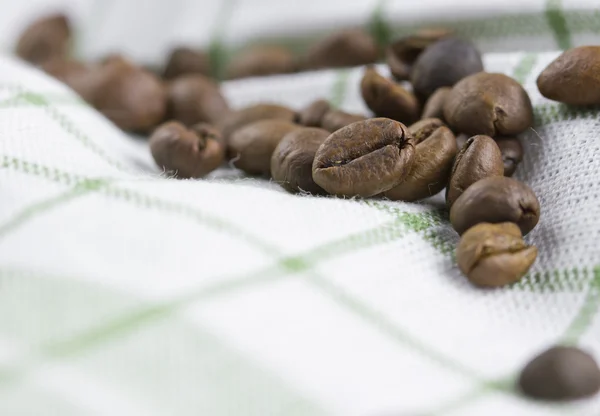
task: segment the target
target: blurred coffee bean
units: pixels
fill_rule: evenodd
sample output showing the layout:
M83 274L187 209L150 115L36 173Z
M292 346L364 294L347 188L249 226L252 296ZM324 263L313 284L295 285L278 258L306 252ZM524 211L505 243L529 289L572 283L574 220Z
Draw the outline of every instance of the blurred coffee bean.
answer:
M222 131L225 142L228 142L232 134L237 130L247 125L257 121L270 119L277 120L281 120L291 122L295 122L299 115L293 110L287 107L281 105L265 103L256 104L231 112L225 117L221 121L218 125Z
M330 111L331 107L328 101L323 99L321 99L313 102L299 112L299 124L309 127L317 127L321 126L324 117L326 113Z
M62 14L58 14L45 17L38 20L27 27L18 40L16 48L16 54L23 59L31 63L38 65L51 60L62 59L66 59L68 55L70 46L71 34L70 24L67 17Z
M89 103L93 103L95 93L99 90L100 77L97 75L94 67L78 61L57 59L44 62L41 68L49 75L64 83L76 92L81 98Z
M358 121L362 121L367 120L367 117L359 114L348 113L340 110L331 110L325 114L323 118L321 127L331 132L334 132L346 126Z
M495 140L502 154L504 165L504 176L509 177L513 175L523 158L523 148L518 138L514 137L496 137Z
M177 78L184 75L197 74L207 76L210 74L210 64L208 56L202 51L193 49L186 47L180 47L173 49L169 56L163 72L163 78L169 80Z
M168 110L169 118L179 121L188 126L201 122L207 122L213 124L218 122L229 113L229 107L217 84L210 79L202 75L194 74L182 76L172 81L167 84L168 96Z
M435 118L444 119L444 105L447 98L451 90L451 87L441 87L434 92L425 104L421 117L423 119L431 118Z
M285 48L277 46L257 46L244 50L234 57L229 64L227 70L227 78L231 79L278 74L283 74L295 72L297 66L295 58L291 52Z
M372 36L360 29L353 29L336 32L316 42L308 51L305 57L303 67L306 69L314 69L344 67L363 65L373 63L377 60L378 52L378 47Z

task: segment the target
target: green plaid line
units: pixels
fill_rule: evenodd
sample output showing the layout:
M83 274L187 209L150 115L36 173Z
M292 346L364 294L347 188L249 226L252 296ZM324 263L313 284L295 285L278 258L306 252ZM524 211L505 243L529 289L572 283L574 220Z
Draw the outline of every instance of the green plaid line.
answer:
M335 108L339 108L343 103L347 94L348 85L348 81L350 73L350 70L346 69L340 69L342 70L337 70L335 79L333 84L331 90L329 101L330 105Z
M564 50L572 47L571 37L565 16L562 10L561 0L547 0L546 7L546 17L551 28L559 48Z
M228 53L227 49L224 45L223 38L227 26L235 9L236 0L221 0L219 11L214 21L214 28L209 47L209 55L212 75L220 80L224 78L227 61L230 54Z

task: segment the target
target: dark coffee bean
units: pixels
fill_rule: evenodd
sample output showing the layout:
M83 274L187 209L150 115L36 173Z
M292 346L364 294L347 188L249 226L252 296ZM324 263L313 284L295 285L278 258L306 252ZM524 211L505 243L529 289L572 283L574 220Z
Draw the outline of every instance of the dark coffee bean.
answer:
M508 135L516 135L530 128L533 122L533 108L528 94L518 82L506 75L481 72L464 79L454 86L446 100L444 110L445 119L453 130L471 134L484 134L489 136Z
M355 196L368 197L387 191L400 183L409 172L414 160L414 142L404 125L391 119L381 118L375 118L351 124L331 134L317 151L313 166L313 178L316 183L331 194L351 197Z
M409 80L412 66L420 54L430 45L442 39L451 35L451 30L434 28L432 29L425 29L418 32L416 34L401 38L391 43L387 49L386 54L387 62L391 72L395 79L399 81Z
M470 137L470 136L463 133L462 133L458 135L457 134L456 138L458 149L461 150L464 146Z
M480 223L463 234L456 249L456 260L461 271L474 285L485 287L500 287L516 282L524 276L535 261L538 249L534 246L528 246L523 240L519 227L512 223L502 223L498 224Z
M516 169L523 159L523 148L519 140L514 137L496 137L495 140L502 154L504 166L504 176L509 177L513 175Z
M276 46L257 46L243 51L232 59L227 70L227 77L230 79L277 74L291 73L296 71L297 64L295 58L291 52L285 48Z
M275 120L282 120L292 122L296 121L298 117L296 112L287 107L275 104L263 103L265 104L257 104L246 107L239 110L230 112L227 116L223 118L219 124L221 131L226 142L228 142L232 134L237 130L247 125L257 121L270 119Z
M92 66L76 61L60 59L54 59L46 62L40 67L48 74L64 83L76 92L85 101L92 103L95 95L98 90L101 79L94 73L95 69Z
M313 45L308 51L305 57L304 67L307 69L312 69L344 67L363 65L373 63L377 60L378 52L378 47L372 36L362 30L356 29L351 30L346 30L334 33L324 38Z
M70 24L67 17L61 14L56 14L42 18L34 22L25 29L18 40L16 48L16 54L23 59L34 64L41 64L48 61L56 59L66 59L70 48L71 32Z
M465 190L452 206L450 213L450 220L454 229L461 234L471 227L479 223L493 223L512 222L519 226L523 235L528 233L538 224L540 213L540 205L535 193L525 184L516 180L502 176L496 176L483 179L475 183Z
M444 126L440 126L432 130L431 126L442 122L437 119L431 119L429 126L422 122L417 123L423 126L415 132L415 140L417 144L415 150L415 159L410 171L404 180L397 186L386 192L384 196L392 200L415 201L435 195L445 188L448 182L457 150L456 140L451 130ZM414 130L409 128L410 133Z
M440 87L452 86L467 76L483 71L483 65L479 51L476 48L471 42L456 38L445 38L431 45L419 56L414 65L411 74L411 81L416 95L424 102Z
M494 140L487 136L479 135L471 138L467 141L456 157L452 170L449 184L447 188L446 197L448 207L452 207L454 203L462 194L466 190L473 184L482 179L492 176L502 176L504 171L502 156L498 147Z
M175 120L179 121L188 126L201 122L206 122L214 124L219 122L229 111L229 107L217 84L205 76L199 75L186 75L176 79L168 84L168 109L169 117Z
M363 99L365 103L377 117L383 117L392 119L407 124L411 124L418 120L420 111L419 104L415 96L401 86L383 77L372 67L367 67L361 82L361 91Z
M306 107L300 111L298 118L300 124L308 127L317 127L321 126L324 117L326 113L330 111L331 107L328 101L323 99L321 99L313 102Z
M186 47L180 47L173 50L170 54L163 72L163 78L169 80L177 78L184 75L197 74L207 76L210 74L210 64L208 56L204 52Z
M600 369L597 363L590 354L575 347L563 346L556 346L540 354L527 364L521 372L518 382L520 388L525 395L537 399L559 401L580 399L597 394L600 389Z
M537 85L541 94L549 99L572 105L591 105L600 104L600 46L583 46L567 50L549 65L539 76L537 80Z
M409 132L413 138L416 146L423 141L431 136L437 129L441 127L446 127L442 120L435 118L428 118L417 122L408 127Z
M200 126L196 129L189 129L179 122L169 122L160 126L155 130L150 139L150 146L151 152L158 166L174 174L180 178L199 178L204 176L220 166L224 158L224 148L220 143L219 132L205 125Z
M344 127L359 121L367 120L367 117L359 114L346 113L346 112L339 110L331 110L325 114L323 118L321 127L331 132L334 132Z
M248 124L234 132L228 142L228 155L234 166L252 175L261 175L270 173L271 165L271 157L276 147L285 135L302 127L289 121L283 120L272 119L270 120L261 120Z
M314 194L325 194L324 190L314 182L312 175L312 167L315 155L318 149L325 140L330 134L327 130L316 128L302 128L288 133L278 144L271 158L271 175L274 181L280 184L285 189L290 192L308 192Z
M445 101L450 93L451 89L450 87L441 87L435 91L427 101L423 109L423 114L422 112L421 118L425 119L428 118L435 118L444 119L444 107Z

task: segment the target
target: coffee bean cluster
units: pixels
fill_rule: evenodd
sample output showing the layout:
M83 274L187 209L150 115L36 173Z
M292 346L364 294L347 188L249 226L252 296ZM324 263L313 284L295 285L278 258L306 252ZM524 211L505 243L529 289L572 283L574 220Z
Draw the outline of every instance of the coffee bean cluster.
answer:
M524 150L517 136L533 126L533 109L528 95L519 83L506 75L485 72L479 50L470 42L445 29L426 29L390 43L384 53L392 78L385 77L373 66L382 52L371 36L362 30L344 30L322 38L299 56L280 46L264 45L248 48L234 56L226 70L227 79L296 72L301 70L366 65L359 88L371 117L335 109L322 98L296 110L274 103L259 103L232 111L215 80L211 78L211 63L206 53L185 47L173 50L161 72L144 68L119 55L111 55L99 62L78 62L69 55L71 31L67 17L56 14L30 24L17 43L16 54L73 88L79 95L123 130L150 134L149 147L157 165L177 178L201 178L227 162L248 174L271 178L289 192L356 198L373 197L405 202L420 201L444 191L452 226L461 237L455 252L458 267L473 285L490 288L512 284L526 274L537 258L537 248L526 243L522 238L538 224L541 206L534 192L526 184L511 178L522 160ZM522 393L534 398L550 400L579 399L600 391L600 370L592 356L574 347L557 346L536 357L522 370L518 383ZM537 81L540 92L548 98L571 105L600 105L600 46L587 46L566 51L542 72Z

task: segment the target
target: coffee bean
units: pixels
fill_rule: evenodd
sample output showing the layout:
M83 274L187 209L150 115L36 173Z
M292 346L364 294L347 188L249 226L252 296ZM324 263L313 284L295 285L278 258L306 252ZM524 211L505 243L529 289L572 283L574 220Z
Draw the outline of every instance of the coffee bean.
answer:
M283 188L290 192L308 192L314 194L325 194L324 190L314 182L312 175L312 166L316 152L321 145L330 134L327 130L316 128L302 128L288 133L278 144L271 158L271 175L274 181L282 185Z
M98 90L101 79L94 75L94 67L77 61L61 59L53 59L43 63L41 67L46 73L64 83L72 89L85 101L92 103L95 95Z
M523 235L528 233L538 224L540 213L540 207L538 199L532 190L525 184L516 180L502 176L496 176L483 179L475 183L465 190L452 206L450 213L450 220L454 229L460 234L478 223L491 223L512 222L519 226Z
M274 151L278 144L285 135L302 127L289 121L273 119L267 120L258 121L248 124L234 132L228 142L228 155L234 166L250 174L255 175L269 174L271 167L271 158Z
M21 35L17 43L16 50L16 54L26 61L38 65L51 60L58 59L66 59L69 51L71 36L71 30L68 18L65 15L59 14L44 17L35 21L27 27Z
M299 124L309 127L317 127L321 126L324 117L326 113L330 111L331 107L328 101L323 99L321 99L313 102L299 112Z
M407 124L413 124L419 117L419 104L415 96L401 86L389 80L378 74L374 67L367 67L363 76L360 87L363 99L365 103L377 117L383 117L392 119Z
M445 101L450 93L451 89L450 87L441 87L435 91L427 101L423 109L423 112L421 116L422 119L432 118L436 118L443 119L444 115L444 107Z
M414 158L414 142L404 125L391 119L381 118L375 118L354 123L340 129L330 135L317 151L313 166L313 178L316 183L331 194L351 197L355 196L368 197L387 191L400 183L410 171Z
M567 50L549 65L539 76L537 80L537 85L541 94L549 99L572 105L591 105L600 104L600 46L583 46Z
M504 171L502 156L500 151L494 140L487 136L480 135L470 138L465 144L456 157L452 170L449 184L447 188L446 197L448 207L452 207L454 203L469 186L484 178L492 176L502 176Z
M167 80L171 80L184 75L197 74L207 76L210 74L210 64L208 56L204 52L186 47L179 47L171 51L163 72L163 78Z
M600 389L600 369L597 363L590 354L575 347L563 346L556 346L541 353L526 365L521 372L518 382L520 388L525 395L537 399L558 401L579 399L595 395Z
M362 30L355 29L336 32L324 38L313 45L308 51L304 60L304 68L311 69L344 67L363 65L373 63L377 60L378 51L378 47L371 35Z
M442 120L435 118L428 118L417 122L408 127L409 132L413 138L416 145L420 143L432 135L434 131L441 127L444 127L445 125Z
M323 118L321 127L331 132L334 132L344 127L359 121L368 120L365 116L359 114L355 114L349 113L339 110L331 110L325 114Z
M525 275L537 257L537 247L527 245L523 240L519 227L512 223L503 223L497 224L481 223L467 230L462 236L456 250L456 260L461 271L474 285L486 287L498 287L507 285L515 282Z
M291 52L285 48L276 46L259 46L246 49L231 60L227 70L227 77L231 79L278 74L292 73L296 71L297 64L295 58Z
M431 28L422 30L413 35L401 38L391 43L387 49L386 54L387 63L394 78L399 81L409 80L412 66L420 54L430 45L446 37L450 36L452 32L446 29Z
M473 135L478 134L484 134L489 136L508 135L516 135L530 128L533 122L533 110L529 96L520 84L507 75L481 72L464 79L454 86L446 100L444 108L444 116L450 127L454 130Z
M257 121L270 119L275 120L282 120L292 122L296 121L298 116L296 112L287 107L275 104L264 103L249 106L236 111L231 112L218 123L226 143L230 140L232 134L237 130L247 125Z
M456 136L457 146L460 151L464 146L470 137L470 136L463 133L460 134Z
M406 178L397 186L386 192L384 196L392 200L417 201L435 195L446 187L457 151L456 139L450 129L444 126L440 126L441 121L437 119L432 119L416 123L422 126L418 129L408 128L417 144L415 150L415 160Z
M168 109L169 117L182 123L189 126L200 122L217 123L229 113L229 107L217 84L205 76L196 74L181 76L168 84Z
M458 38L445 38L431 45L419 56L414 65L411 74L411 81L415 93L423 103L440 87L452 86L467 76L483 71L483 65L480 53L472 43Z
M219 143L220 132L206 125L201 125L196 128L188 129L182 123L172 121L159 126L150 137L150 146L151 152L158 166L168 171L173 171L178 178L199 178L204 176L220 166L224 158L224 147Z
M496 137L495 140L502 154L504 166L504 176L509 177L513 175L516 169L523 159L523 148L519 140L514 137Z

